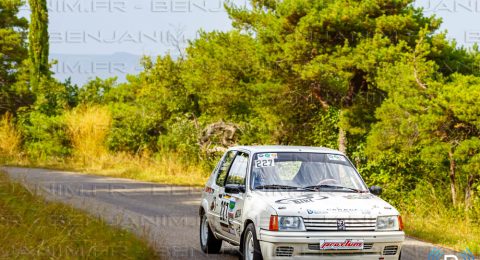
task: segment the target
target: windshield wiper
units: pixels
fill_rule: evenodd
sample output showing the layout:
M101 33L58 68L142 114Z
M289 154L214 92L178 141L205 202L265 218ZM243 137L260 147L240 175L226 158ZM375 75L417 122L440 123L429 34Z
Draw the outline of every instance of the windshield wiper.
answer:
M364 192L364 191L352 188L342 186L334 185L323 184L319 185L315 185L304 187L302 188L307 189L313 189L318 190L324 188L328 188L339 189L348 190L354 192L360 193Z
M254 188L257 189L301 189L305 190L305 188L301 187L286 185L272 184L268 184L270 185L261 185Z

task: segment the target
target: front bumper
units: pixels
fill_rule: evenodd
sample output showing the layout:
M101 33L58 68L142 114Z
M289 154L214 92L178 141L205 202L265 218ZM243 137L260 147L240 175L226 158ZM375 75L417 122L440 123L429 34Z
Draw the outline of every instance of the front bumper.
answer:
M324 259L398 259L405 236L404 231L370 232L280 232L261 230L258 237L260 244L262 254L265 259L318 259L320 255ZM320 250L319 246L320 240L344 240L347 239L360 239L364 241L364 249L360 250Z

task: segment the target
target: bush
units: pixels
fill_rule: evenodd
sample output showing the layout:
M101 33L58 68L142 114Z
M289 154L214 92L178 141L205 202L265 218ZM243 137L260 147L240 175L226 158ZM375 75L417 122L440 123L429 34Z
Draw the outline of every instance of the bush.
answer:
M158 136L162 132L163 128L159 114L154 111L149 111L136 105L124 104L119 103L111 106L112 109L113 119L111 130L107 138L107 144L109 149L116 152L127 152L139 154L147 150L155 152L158 150L157 144Z
M166 134L160 136L158 140L158 145L161 151L166 152L175 152L183 155L183 159L191 162L192 160L196 162L201 159L199 143L198 143L200 132L199 126L195 122L194 120L191 120L184 117L178 117L173 119L172 119L171 123L167 125Z
M71 145L66 133L66 127L64 115L49 116L37 111L33 112L27 112L19 115L19 122L21 133L24 138L24 150L31 159L36 159L45 160L51 157L63 157L69 155L71 151Z

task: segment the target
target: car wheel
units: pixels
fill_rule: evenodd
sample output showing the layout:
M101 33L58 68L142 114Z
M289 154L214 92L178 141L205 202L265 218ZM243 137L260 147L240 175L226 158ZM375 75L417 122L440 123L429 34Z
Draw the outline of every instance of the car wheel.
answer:
M262 260L263 258L261 253L259 241L257 239L255 230L254 226L251 222L245 230L245 232L243 238L243 243L241 248L242 250L241 255L241 259L246 260Z
M208 220L205 214L201 214L203 215L200 218L200 240L201 248L204 253L211 254L215 254L219 252L221 248L222 242L222 240L215 238L215 237L209 226L208 221Z

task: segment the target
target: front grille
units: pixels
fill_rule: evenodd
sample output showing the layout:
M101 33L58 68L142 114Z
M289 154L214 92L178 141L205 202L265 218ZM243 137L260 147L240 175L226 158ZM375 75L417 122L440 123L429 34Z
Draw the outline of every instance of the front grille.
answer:
M374 259L379 258L379 254L376 252L365 252L361 251L355 252L332 251L328 251L324 252L318 251L320 252L304 252L299 255L310 256L316 255L321 256L330 256L328 257L335 256L341 256L343 259L350 256L372 256L371 259Z
M307 231L375 231L376 225L376 218L355 218L345 219L323 218L304 218L305 226ZM343 220L345 225L345 229L343 230L339 229L337 221Z
M276 256L289 257L290 257L294 254L293 253L294 248L292 247L285 246L281 246L276 248Z
M320 244L308 244L308 249L311 250L320 250ZM373 243L364 243L363 250L368 250L372 249L373 245Z
M364 250L368 250L372 249L373 245L373 243L364 243L364 247L363 248Z
M397 253L398 247L399 246L385 246L383 251L383 255L395 255Z

